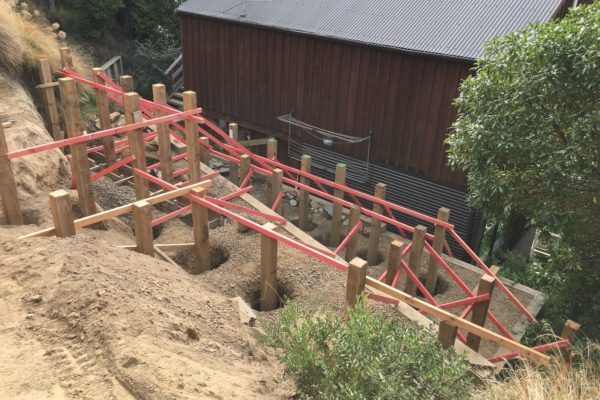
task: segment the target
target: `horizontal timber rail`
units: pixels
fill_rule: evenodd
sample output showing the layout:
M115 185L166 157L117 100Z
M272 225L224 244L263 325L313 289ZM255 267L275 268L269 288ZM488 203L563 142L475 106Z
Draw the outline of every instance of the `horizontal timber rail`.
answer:
M134 203L130 203L125 205L75 220L75 228L80 229L116 217L133 212ZM212 184L212 180L207 180L181 188L176 188L173 190L145 199L145 201L151 205L154 205L169 200L189 194L193 189L200 188L209 188ZM54 228L49 228L42 230L19 237L19 239L27 239L37 237L48 237L53 236L57 233Z

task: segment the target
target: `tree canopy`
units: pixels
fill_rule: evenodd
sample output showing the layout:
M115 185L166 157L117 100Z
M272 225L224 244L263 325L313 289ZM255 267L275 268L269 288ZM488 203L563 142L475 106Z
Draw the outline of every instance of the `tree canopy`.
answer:
M564 224L564 218L583 208L598 209L600 177L600 4L572 9L565 18L544 24L535 24L528 28L490 41L485 48L483 57L477 61L474 74L463 82L457 103L459 116L448 139L450 165L467 170L471 203L489 216L500 217L509 209L519 209L539 223L555 228Z
M574 271L579 289L600 276L600 117L600 2L591 5L575 7L563 18L543 24L533 24L527 28L492 40L485 47L483 56L475 63L474 74L463 82L457 102L459 115L447 140L450 166L466 170L471 204L496 221L506 220L508 214L517 213L527 217L533 224L559 234L573 251L577 261L563 268Z

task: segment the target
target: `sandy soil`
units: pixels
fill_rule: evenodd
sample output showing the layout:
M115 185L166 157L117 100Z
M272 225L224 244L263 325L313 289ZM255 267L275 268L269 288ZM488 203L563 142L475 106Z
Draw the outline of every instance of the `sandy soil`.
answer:
M0 338L6 350L0 357L0 379L4 398L248 398L286 398L294 393L293 385L283 380L281 367L270 350L257 345L255 329L241 324L236 303L215 291L214 285L202 277L194 276L168 263L109 245L131 238L100 231L85 230L73 239L38 239L24 242L13 239L17 229L2 229L0 233L0 301L3 312L0 317Z
M50 215L42 210L47 209L47 193L62 188L67 188L71 180L70 169L66 157L58 150L54 150L17 159L12 162L14 172L25 223L38 224L50 221ZM9 150L17 150L53 141L45 129L44 124L34 105L30 96L20 84L0 72L0 97L3 101L0 105L0 122L6 122L11 121L15 124L11 128L5 129L5 133ZM0 223L6 223L0 209Z

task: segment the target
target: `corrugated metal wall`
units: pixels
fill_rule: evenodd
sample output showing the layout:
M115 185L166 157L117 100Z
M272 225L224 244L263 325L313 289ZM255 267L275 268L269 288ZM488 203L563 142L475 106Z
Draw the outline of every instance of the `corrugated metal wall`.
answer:
M465 193L413 176L394 170L377 165L370 164L368 169L369 173L366 180L361 180L348 179L346 183L351 187L366 193L373 193L376 184L380 182L387 184L387 190L386 199L394 203L428 215L435 217L440 207L446 207L451 210L449 222L455 225L456 232L475 250L479 247L484 222L481 214L472 209L468 206ZM345 162L348 167L348 176L356 176L365 171L365 161L349 158L326 149L304 144L301 153L310 155L313 159L313 166L312 173L334 181L335 166L337 162ZM413 217L402 214L396 212L395 217L400 221L413 226L420 224L426 226L431 234L434 230L433 226ZM456 257L471 262L467 255L455 241L449 240L450 245ZM373 207L371 203L365 201L363 205ZM354 173L353 168L358 168L360 173ZM353 200L347 197L348 202Z

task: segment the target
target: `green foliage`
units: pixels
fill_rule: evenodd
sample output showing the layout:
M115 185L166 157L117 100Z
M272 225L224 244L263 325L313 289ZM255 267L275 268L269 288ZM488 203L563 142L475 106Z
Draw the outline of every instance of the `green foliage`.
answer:
M61 22L68 31L89 40L96 40L101 38L114 26L117 14L125 7L123 0L64 0L57 9L53 17Z
M560 234L570 253L569 258L544 267L528 266L526 281L540 279L539 284L551 291L549 298L558 298L557 290L566 296L573 296L578 289L582 304L590 304L593 292L581 290L587 283L600 281L600 156L600 11L600 1L592 5L572 8L564 19L557 19L545 24L534 24L527 28L490 41L486 46L482 58L477 61L474 74L463 82L457 103L459 116L448 139L450 165L467 171L471 205L483 211L491 220L501 221L514 214L527 216L534 225ZM578 319L587 308L570 300L570 318ZM549 283L554 279L560 279L564 288L555 288ZM550 277L544 268L550 268L552 272Z
M549 259L534 258L528 261L516 252L508 252L502 269L502 274L510 279L541 291L547 296L540 317L547 320L556 332L560 332L565 321L577 314L577 322L582 323L582 331L588 336L596 339L600 338L600 327L598 323L600 319L600 280L598 275L589 273L580 263L572 250L558 239L547 240L547 251L550 255Z
M152 84L161 83L169 84L165 80L164 72L180 54L181 50L174 42L167 37L162 37L154 41L136 42L134 50L123 57L125 71L130 71L135 78L136 91L146 98L152 98Z
M563 20L554 20L546 24L535 24L528 28L488 42L482 58L476 64L476 74L463 81L457 103L460 114L447 141L450 146L449 161L452 166L465 169L468 174L472 204L494 218L502 217L507 209L519 209L545 225L560 227L567 217L585 205L597 207L600 182L600 51L600 4L573 9Z
M297 304L289 302L279 311L277 322L265 324L268 345L282 349L281 360L286 364L286 372L294 378L304 395L319 399L467 399L470 384L469 365L464 359L442 349L433 335L415 325L400 319L388 319L370 312L361 300L355 308L349 311L346 320L330 315L317 317L302 310Z
M177 41L179 36L179 24L178 19L175 13L176 8L182 3L182 0L132 0L130 13L136 38L143 41L148 40L154 40L158 38L162 38L166 35Z

